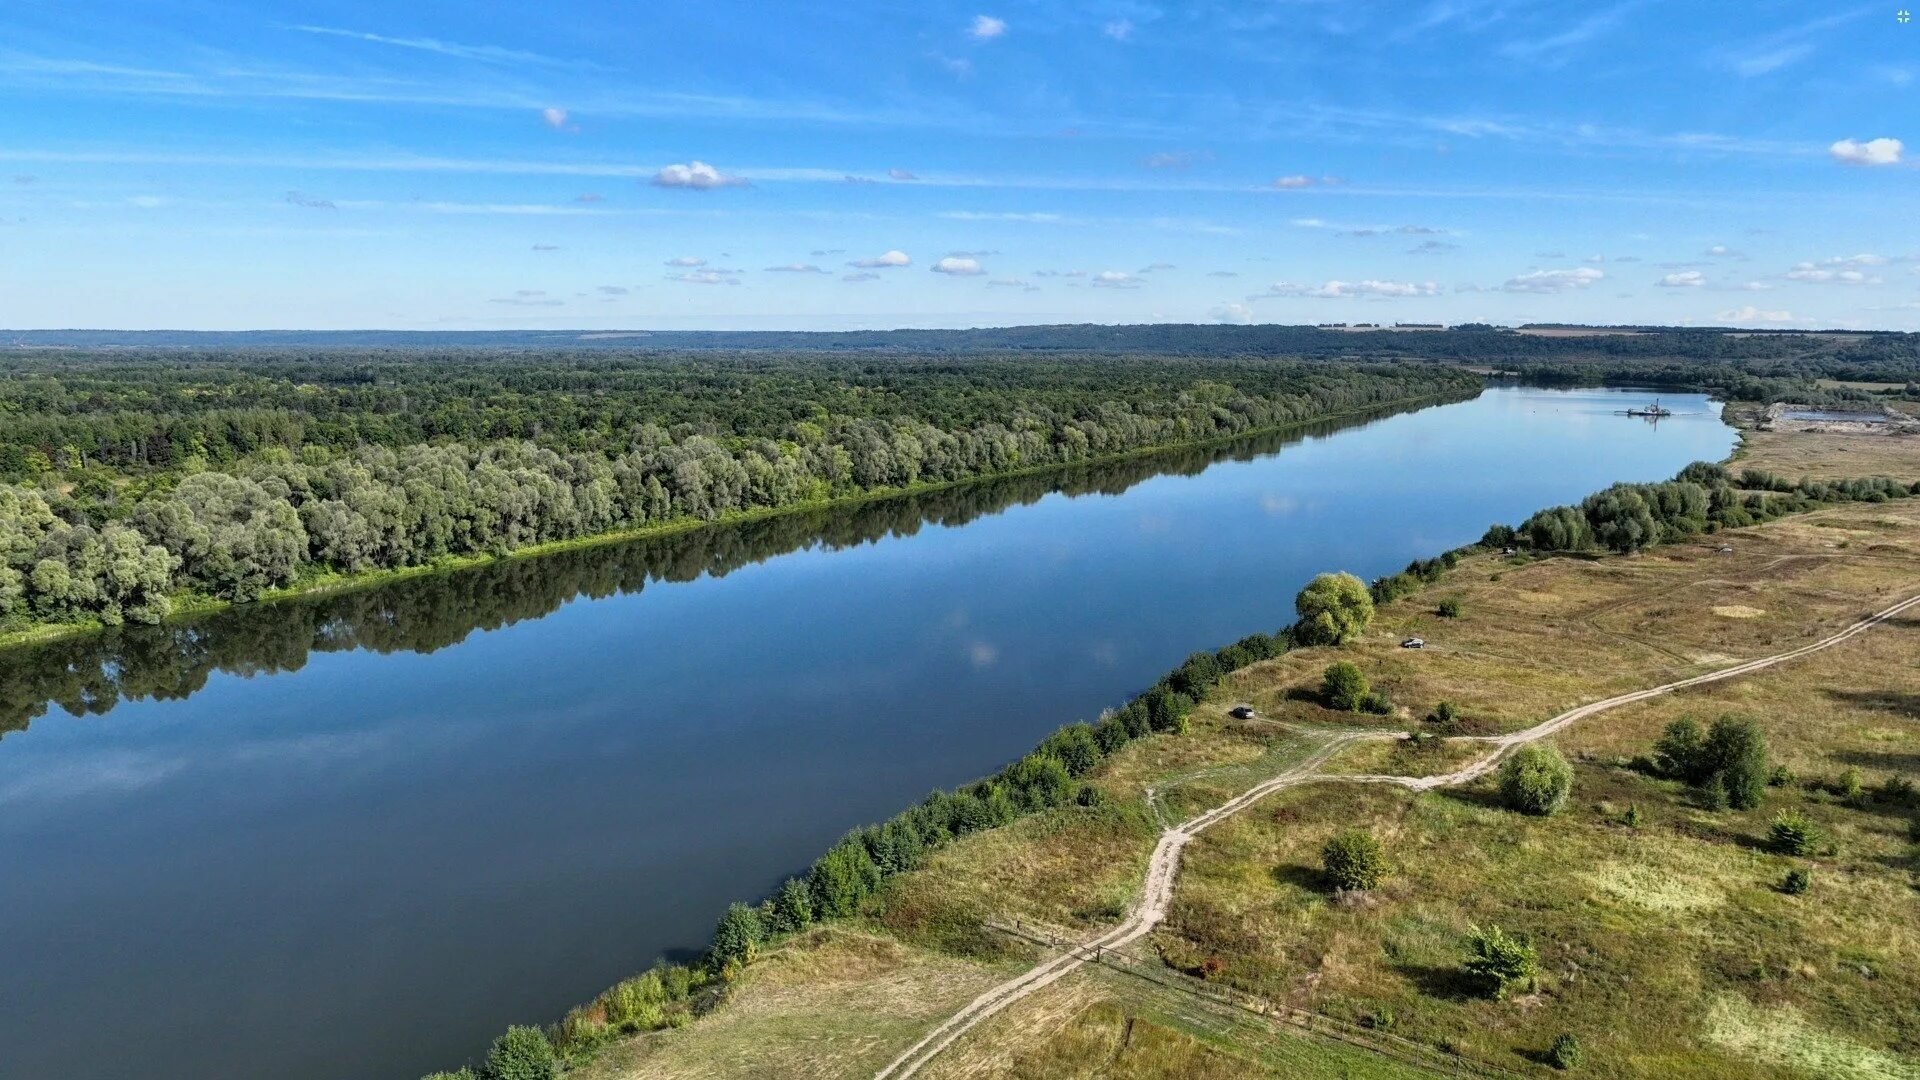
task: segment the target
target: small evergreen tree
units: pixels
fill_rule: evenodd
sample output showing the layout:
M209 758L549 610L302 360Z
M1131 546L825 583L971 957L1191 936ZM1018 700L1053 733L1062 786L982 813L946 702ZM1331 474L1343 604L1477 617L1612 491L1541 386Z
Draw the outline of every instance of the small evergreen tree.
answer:
M1720 777L1725 787L1729 805L1736 809L1749 809L1759 806L1764 800L1769 772L1765 739L1757 723L1749 718L1729 715L1716 720L1706 738L1704 753L1711 773Z
M713 967L722 967L731 962L746 964L754 959L759 945L765 939L766 929L757 909L737 902L730 906L717 925L709 947L709 954Z
M1366 830L1352 829L1338 834L1327 841L1322 850L1325 872L1336 889L1365 890L1375 888L1386 874L1386 862L1384 849L1379 840Z
M1496 925L1483 929L1476 927L1470 930L1466 944L1466 955L1463 965L1470 979L1483 995L1496 999L1504 999L1515 987L1530 987L1537 977L1538 968L1537 953L1531 942L1522 937L1509 936Z
M1796 810L1789 809L1778 814L1770 825L1769 832L1770 844L1775 850L1787 855L1806 856L1816 853L1824 837L1824 833L1818 826Z
M1525 813L1543 816L1557 812L1565 802L1571 790L1573 775L1571 767L1557 750L1548 744L1531 743L1522 746L1503 762L1498 772L1498 780L1502 801L1510 808Z
M1556 1069L1568 1070L1578 1067L1583 1058L1581 1046L1577 1036L1570 1033L1564 1033L1557 1037L1547 1053L1547 1062Z
M773 929L782 932L793 932L805 928L813 921L813 909L811 893L804 882L797 878L788 878L774 898L772 908Z
M1797 895L1804 894L1810 888L1811 880L1810 870L1803 868L1796 868L1789 871L1785 877L1780 887L1782 892L1791 895Z
M819 859L810 871L808 884L812 895L814 911L819 918L842 917L854 914L862 903L879 885L881 874L862 843L852 839L844 840ZM990 802L986 810L990 816L993 810Z
M1361 670L1350 661L1339 661L1329 666L1324 673L1323 690L1329 707L1337 710L1352 711L1359 709L1369 693L1369 684Z

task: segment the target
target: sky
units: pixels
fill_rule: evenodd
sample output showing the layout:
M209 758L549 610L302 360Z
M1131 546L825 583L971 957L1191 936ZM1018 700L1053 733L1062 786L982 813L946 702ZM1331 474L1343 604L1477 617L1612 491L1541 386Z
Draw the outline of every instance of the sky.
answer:
M969 2L575 0L567 4L14 0L0 9L0 328L868 329L1078 322L1566 322L1920 329L1920 22L1900 21L1899 3L1468 0L1362 3L1349 0L976 0Z

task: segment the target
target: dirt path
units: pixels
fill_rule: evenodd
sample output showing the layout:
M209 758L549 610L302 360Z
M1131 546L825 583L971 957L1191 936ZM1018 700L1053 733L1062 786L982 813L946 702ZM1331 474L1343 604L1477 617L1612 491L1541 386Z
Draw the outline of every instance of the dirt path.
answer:
M985 992L893 1060L876 1075L876 1080L901 1080L914 1074L962 1035L1010 1005L1051 984L1108 948L1119 948L1144 936L1166 916L1183 847L1199 832L1279 790L1311 782L1392 783L1418 791L1468 783L1492 772L1513 747L1536 741L1595 714L1690 687L1744 675L1832 647L1908 610L1920 610L1920 595L1914 595L1807 646L1701 675L1579 706L1522 732L1477 738L1494 748L1486 757L1456 772L1428 777L1323 774L1314 771L1342 748L1361 740L1379 737L1379 733L1344 734L1332 739L1305 760L1216 807L1163 831L1153 852L1141 896L1127 918L1116 927Z

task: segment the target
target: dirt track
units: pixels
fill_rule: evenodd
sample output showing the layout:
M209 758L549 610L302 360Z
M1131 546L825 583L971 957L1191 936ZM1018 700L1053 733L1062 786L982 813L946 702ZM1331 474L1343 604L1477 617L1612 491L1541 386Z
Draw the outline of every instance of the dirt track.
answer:
M1920 595L1914 595L1811 645L1697 676L1579 706L1523 731L1477 739L1494 747L1487 756L1457 772L1422 778L1379 775L1336 775L1313 772L1341 748L1363 739L1383 737L1377 733L1357 733L1333 738L1305 760L1205 813L1163 831L1153 852L1141 896L1127 918L1116 927L981 994L883 1068L875 1080L898 1080L911 1076L962 1035L1001 1010L1060 979L1081 964L1097 957L1101 949L1121 947L1145 935L1166 916L1183 847L1199 832L1278 790L1311 782L1392 783L1418 791L1468 783L1490 773L1511 748L1543 738L1575 722L1601 712L1698 685L1744 675L1832 647L1908 610L1920 609Z

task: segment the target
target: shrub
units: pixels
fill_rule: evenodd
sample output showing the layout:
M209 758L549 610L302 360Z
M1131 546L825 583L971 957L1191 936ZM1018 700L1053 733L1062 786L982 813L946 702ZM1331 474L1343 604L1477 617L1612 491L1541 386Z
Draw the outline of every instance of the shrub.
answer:
M1912 779L1899 775L1891 775L1881 784L1876 797L1881 801L1901 806L1914 804L1916 797L1916 787Z
M558 1059L546 1035L537 1027L515 1025L495 1040L488 1053L482 1074L486 1080L554 1080L558 1075Z
M1514 987L1530 987L1537 977L1538 965L1536 949L1528 939L1508 935L1495 925L1484 929L1476 927L1471 929L1466 941L1466 953L1463 966L1469 978L1483 995L1497 1000L1506 997Z
M1729 715L1715 721L1707 736L1703 750L1710 772L1722 778L1730 805L1736 809L1751 809L1763 803L1769 773L1765 739L1757 723L1748 718Z
M1499 791L1504 805L1521 812L1543 816L1556 813L1566 801L1572 786L1572 768L1552 745L1534 743L1522 746L1503 762L1498 772Z
M1547 1063L1556 1069L1568 1070L1578 1067L1582 1060L1582 1050L1578 1037L1570 1033L1563 1033L1555 1039L1546 1056Z
M1426 718L1427 722L1433 724L1443 733L1450 733L1457 728L1459 721L1459 714L1456 706L1449 701L1443 700L1436 705Z
M1821 829L1814 823L1795 810L1787 810L1776 816L1769 827L1769 840L1772 847L1783 854L1806 856L1814 854L1819 847L1824 835Z
M1668 724L1653 749L1653 760L1661 775L1693 784L1704 780L1708 771L1704 767L1704 753L1705 735L1699 723L1691 717L1683 716Z
M1384 847L1371 833L1360 829L1351 829L1334 836L1323 847L1322 854L1326 875L1337 889L1364 890L1375 888L1386 874Z
M1704 809L1715 812L1724 811L1731 807L1730 793L1724 778L1721 774L1715 773L1707 778L1697 789L1700 804Z
M1305 645L1339 645L1351 640L1365 629L1374 615L1374 601L1365 584L1350 573L1324 573L1315 577L1296 597L1296 610L1300 620L1294 629L1295 640Z
M1346 711L1358 710L1370 691L1368 681L1358 667L1350 661L1339 661L1329 666L1324 673L1323 689L1327 704L1331 708Z
M1793 784L1795 777L1791 769L1786 764L1779 764L1774 766L1768 777L1768 787L1787 787Z
M772 929L781 932L793 932L805 928L813 921L812 897L805 883L797 878L788 878L773 899L771 910Z
M1358 705L1359 711L1374 715L1386 716L1392 714L1394 710L1393 702L1382 691L1372 690L1363 696Z
M809 887L812 894L812 907L817 917L839 917L854 914L863 901L878 887L881 874L863 845L855 840L844 840L816 861L809 874Z
M453 1071L438 1071L425 1075L421 1080L477 1080L476 1074L468 1067L464 1067Z
M1782 892L1791 895L1801 895L1809 890L1811 882L1811 871L1805 868L1796 868L1789 871L1785 877L1780 887Z
M1456 618L1460 616L1462 609L1460 599L1453 597L1449 597L1440 601L1436 609L1436 614L1441 617L1450 618Z
M1841 773L1832 786L1832 793L1851 805L1857 805L1864 801L1864 782L1859 769L1850 767Z
M737 902L729 907L716 926L709 948L711 966L723 966L731 962L749 963L754 959L759 945L766 938L766 928L758 910Z
M1643 814L1637 804L1631 804L1624 813L1622 817L1622 823L1629 827L1637 827L1642 824Z

